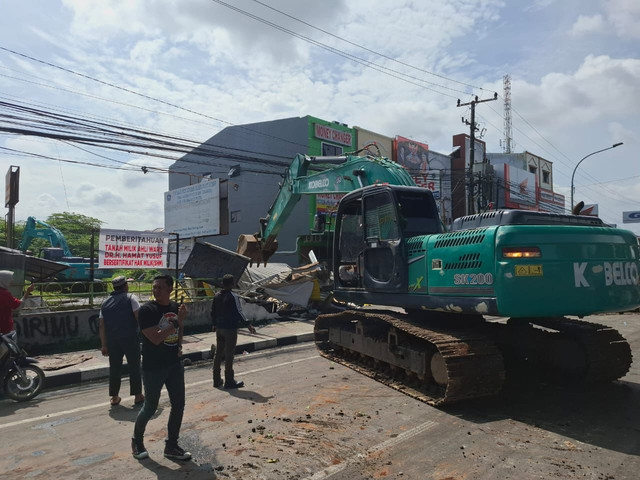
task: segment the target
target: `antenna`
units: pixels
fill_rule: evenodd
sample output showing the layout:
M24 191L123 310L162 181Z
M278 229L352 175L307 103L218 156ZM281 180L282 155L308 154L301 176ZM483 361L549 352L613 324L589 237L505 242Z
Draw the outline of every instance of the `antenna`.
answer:
M507 74L503 76L504 98L504 141L502 146L504 153L512 153L512 126L511 103L511 77Z

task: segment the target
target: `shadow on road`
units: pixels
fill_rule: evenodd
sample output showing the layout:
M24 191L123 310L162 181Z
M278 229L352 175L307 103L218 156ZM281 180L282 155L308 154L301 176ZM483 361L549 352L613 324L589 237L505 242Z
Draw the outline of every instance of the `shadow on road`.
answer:
M640 384L623 381L589 387L585 386L559 385L548 383L529 377L508 381L502 394L497 398L471 402L446 408L446 412L476 423L486 423L506 419L511 419L589 444L627 454L640 456Z
M115 420L135 422L138 414L142 406L137 406L127 407L120 405L118 406L114 406L109 409L109 416ZM158 406L158 408L154 414L151 419L157 418L162 412L164 408L162 406Z
M266 397L254 391L243 389L231 389L226 391L232 396L245 400L252 401L258 403L267 403L273 396Z
M37 397L31 400L23 402L18 402L11 399L7 397L0 393L0 405L2 405L2 412L3 416L7 416L11 415L20 410L31 408L37 408L40 403L47 400L43 397Z
M189 478L191 480L197 480L201 479L212 480L219 478L216 474L214 467L208 463L199 465L193 461L173 461L178 468L170 468L157 462L151 457L139 461L140 465L156 475L156 478L161 479Z

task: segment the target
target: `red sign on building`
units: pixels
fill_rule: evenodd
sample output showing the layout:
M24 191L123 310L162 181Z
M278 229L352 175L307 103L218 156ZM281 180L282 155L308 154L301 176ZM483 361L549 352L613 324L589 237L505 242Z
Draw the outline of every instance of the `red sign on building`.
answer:
M350 132L346 132L323 125L316 123L314 126L314 131L315 137L321 139L329 141L343 145L352 146L352 135Z

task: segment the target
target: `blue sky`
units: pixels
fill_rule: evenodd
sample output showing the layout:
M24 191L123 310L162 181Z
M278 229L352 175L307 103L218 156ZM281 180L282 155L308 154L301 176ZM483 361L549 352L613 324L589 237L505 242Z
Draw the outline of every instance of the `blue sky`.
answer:
M420 87L371 69L303 41L211 0L140 0L134 1L4 0L0 20L0 46L202 114L178 109L0 50L0 101L29 104L78 116L93 116L112 123L124 123L201 142L225 126L308 114L373 130L390 136L401 135L428 143L436 152L450 152L452 135L466 132L455 101L501 94L503 74L511 75L515 151L526 150L554 162L554 188L568 197L572 169L584 155L622 141L623 146L587 159L576 172L576 199L599 204L603 220L621 225L621 211L640 210L640 3L636 0L541 0L537 1L453 0L414 1L338 0L321 2L235 0L233 6L331 47L427 83ZM0 174L11 165L21 166L21 198L16 211L18 220L33 215L42 219L54 212L71 211L101 218L108 228L148 229L163 226L162 194L167 188L167 174L138 170L143 165L166 168L172 161L87 147L88 152L60 142L0 133L0 147L65 159L117 167L125 161L131 170L118 170L29 157L0 149ZM502 100L479 105L477 112L489 151L498 152L503 135ZM624 225L640 235L640 224Z

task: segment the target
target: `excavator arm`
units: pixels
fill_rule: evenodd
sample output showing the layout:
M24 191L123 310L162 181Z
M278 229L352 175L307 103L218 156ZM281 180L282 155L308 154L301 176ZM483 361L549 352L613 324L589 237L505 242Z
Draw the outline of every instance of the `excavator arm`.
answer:
M403 167L383 157L362 156L315 157L299 154L294 159L286 171L278 193L265 218L261 219L259 232L254 235L240 235L237 252L250 257L253 262L266 264L277 249L277 236L297 203L303 195L310 195L332 193L347 193L362 187L377 184L388 184L414 186L413 179Z
M18 248L23 252L27 251L32 241L37 238L40 238L48 240L51 246L62 249L65 257L71 257L72 254L64 236L59 230L43 221L38 220L34 217L30 216L27 220L23 234Z

